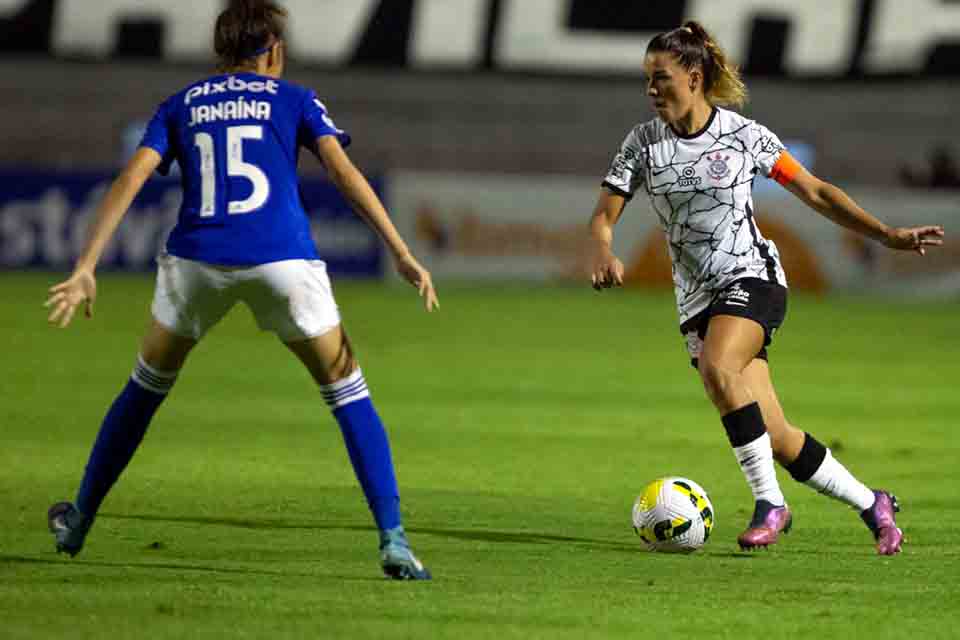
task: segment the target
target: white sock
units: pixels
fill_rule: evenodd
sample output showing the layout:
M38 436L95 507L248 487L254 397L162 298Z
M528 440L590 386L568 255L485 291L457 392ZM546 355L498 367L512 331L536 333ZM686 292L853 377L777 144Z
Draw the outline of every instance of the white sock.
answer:
M777 481L772 449L769 434L766 433L745 445L733 448L735 456L753 493L755 500L765 500L777 506L784 505L785 499Z
M827 449L826 456L817 471L804 483L820 492L843 502L860 511L870 508L874 503L875 497L873 492L859 481L841 464L833 457L831 451Z

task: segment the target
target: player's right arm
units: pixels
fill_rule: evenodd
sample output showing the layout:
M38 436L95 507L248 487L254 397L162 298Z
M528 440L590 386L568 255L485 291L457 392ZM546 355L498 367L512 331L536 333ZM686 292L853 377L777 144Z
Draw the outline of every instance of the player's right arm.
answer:
M615 154L603 182L590 222L590 241L589 254L591 273L591 284L595 290L623 285L624 265L612 252L613 229L623 212L626 203L645 182L645 163L637 127L628 133Z
M95 268L104 250L129 207L151 174L161 163L161 155L151 147L140 147L120 174L112 183L106 195L98 207L84 247L75 265L72 275L66 280L51 287L45 306L51 309L47 320L63 329L70 323L78 305L85 304L85 315L91 318L96 294Z
M604 186L601 190L589 224L590 236L591 284L595 290L623 285L624 268L621 261L612 252L613 228L621 215L626 203L626 198Z
M317 156L323 164L329 177L357 214L380 236L392 253L398 272L409 282L417 288L424 301L427 311L431 311L439 306L431 275L415 258L395 227L382 203L366 179L349 158L336 137L331 135L317 137L315 147Z

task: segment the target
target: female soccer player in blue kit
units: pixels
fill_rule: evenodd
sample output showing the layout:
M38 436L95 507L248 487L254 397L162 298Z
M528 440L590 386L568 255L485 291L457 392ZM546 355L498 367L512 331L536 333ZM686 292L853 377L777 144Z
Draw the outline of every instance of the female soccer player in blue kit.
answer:
M130 379L106 415L94 444L75 503L62 502L52 506L47 517L59 551L78 554L105 496L133 456L153 416L171 388L190 351L238 300L248 304L262 329L274 332L311 372L339 424L354 469L380 532L380 562L385 575L399 579L430 579L430 573L411 552L401 521L398 490L387 435L370 399L368 389L343 328L324 265L318 256L299 194L296 170L299 146L307 148L322 162L332 182L390 248L398 273L417 288L429 312L439 304L430 275L412 255L371 187L344 152L351 138L335 125L314 92L283 80L285 10L269 0L232 0L216 21L214 43L222 74L192 84L160 104L136 153L101 202L90 236L70 278L50 288L49 321L65 328L81 303L90 317L96 293L94 271L101 253L138 192L154 169L165 175L175 160L182 172L183 200L177 222L159 259L151 322Z
M623 265L611 251L613 228L631 196L644 191L667 236L681 328L706 391L719 413L739 464L755 498L753 517L737 541L744 550L771 545L791 526L792 516L775 475L774 458L796 479L853 507L874 535L878 554L890 555L901 551L902 533L896 523L897 501L888 491L869 489L847 470L823 444L787 421L771 380L766 348L786 315L787 282L776 246L762 236L753 215L752 184L757 175L774 179L810 207L831 220L894 249L919 252L942 244L943 229L937 225L893 229L863 210L840 189L813 176L797 163L770 130L722 106L742 106L746 96L745 86L719 46L698 22L689 21L679 28L657 35L648 46L645 62L649 95L657 117L630 130L606 175L591 221L591 236L596 249L592 273L593 287L602 288L623 284Z

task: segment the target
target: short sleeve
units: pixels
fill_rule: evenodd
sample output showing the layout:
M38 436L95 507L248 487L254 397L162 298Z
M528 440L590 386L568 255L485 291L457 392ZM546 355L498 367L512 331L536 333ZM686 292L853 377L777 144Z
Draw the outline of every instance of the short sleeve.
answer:
M166 101L160 106L148 124L139 146L153 149L158 152L163 160L156 170L162 175L168 175L172 163L176 158L170 138L169 107Z
M312 147L317 138L330 135L335 136L345 149L351 142L350 135L336 126L329 114L326 107L313 91L307 91L303 106L303 112L298 132L298 137L302 145Z
M646 169L642 150L635 132L631 131L619 148L613 159L602 184L613 192L630 199L638 189L644 185Z
M774 167L785 149L784 145L776 135L764 126L754 122L749 128L749 139L750 151L753 157L757 172L766 177L770 177Z

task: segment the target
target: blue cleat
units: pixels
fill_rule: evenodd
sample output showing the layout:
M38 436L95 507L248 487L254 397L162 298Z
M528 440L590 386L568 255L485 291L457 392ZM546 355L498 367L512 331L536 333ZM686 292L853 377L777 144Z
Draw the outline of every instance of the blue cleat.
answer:
M81 551L86 536L92 524L93 520L80 512L71 502L60 502L51 506L48 511L48 524L50 532L54 534L56 542L56 551L68 553L72 557L76 555Z
M380 559L383 572L387 577L398 580L429 580L433 578L430 572L414 555L411 550L402 526L391 529L381 530L380 535Z

